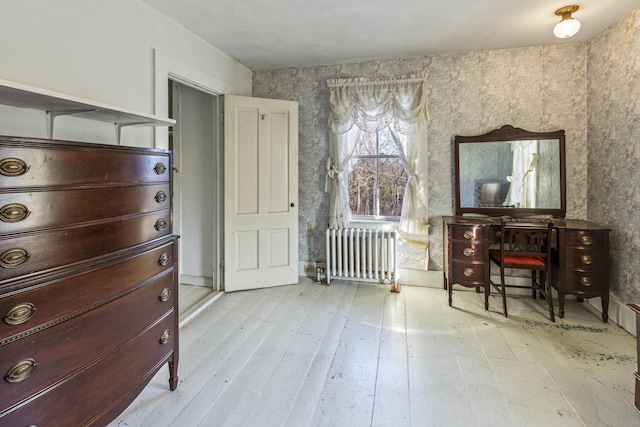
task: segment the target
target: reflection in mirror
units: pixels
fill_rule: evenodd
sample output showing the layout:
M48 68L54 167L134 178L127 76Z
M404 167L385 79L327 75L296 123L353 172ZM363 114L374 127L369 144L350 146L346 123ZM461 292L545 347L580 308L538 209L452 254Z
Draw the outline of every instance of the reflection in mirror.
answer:
M565 208L564 157L564 131L549 133L533 133L509 126L488 133L488 134L471 137L456 136L456 185L457 199L456 214L479 213L490 215L508 215L519 216L539 214L564 217Z

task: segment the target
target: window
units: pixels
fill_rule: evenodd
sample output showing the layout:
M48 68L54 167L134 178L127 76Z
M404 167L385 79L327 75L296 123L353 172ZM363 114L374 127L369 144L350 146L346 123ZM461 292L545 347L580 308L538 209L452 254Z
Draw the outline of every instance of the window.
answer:
M408 178L396 145L388 129L387 128L374 132L366 132L355 129L350 132L349 138L358 138L354 154L351 158L348 176L348 187L349 205L354 218L368 219L372 217L383 219L399 219L402 212L402 205Z

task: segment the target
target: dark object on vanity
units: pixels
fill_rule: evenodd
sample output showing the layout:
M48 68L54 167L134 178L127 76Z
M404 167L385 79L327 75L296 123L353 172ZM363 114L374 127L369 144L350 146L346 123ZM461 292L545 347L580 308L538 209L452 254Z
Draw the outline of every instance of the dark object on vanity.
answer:
M172 157L171 151L25 138L0 137L0 317L0 425L106 425L131 403L158 370L168 363L170 389L176 389L178 360L177 261L177 242L171 227Z

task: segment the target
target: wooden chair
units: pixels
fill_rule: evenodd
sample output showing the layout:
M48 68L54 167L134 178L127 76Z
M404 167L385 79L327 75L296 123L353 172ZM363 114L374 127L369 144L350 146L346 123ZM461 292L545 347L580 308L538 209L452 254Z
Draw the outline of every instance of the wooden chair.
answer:
M541 298L546 298L548 302L550 320L555 322L551 277L552 262L551 249L551 239L553 227L553 221L547 220L537 223L519 223L515 221L503 220L501 224L500 247L489 251L490 259L500 267L500 283L490 282L492 287L498 291L502 297L504 317L508 317L507 308L506 289L510 287L515 288L531 288L534 300L540 294ZM529 286L505 283L505 269L514 269L531 270L531 282Z

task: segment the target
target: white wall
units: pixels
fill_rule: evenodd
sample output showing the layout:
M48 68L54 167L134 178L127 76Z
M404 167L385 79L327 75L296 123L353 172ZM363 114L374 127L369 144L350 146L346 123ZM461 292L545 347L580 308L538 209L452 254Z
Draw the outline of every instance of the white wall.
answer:
M30 0L26 1L5 1L3 6L0 45L1 62L0 79L28 85L149 114L166 116L167 106L166 90L159 94L157 87L166 87L166 81L155 82L156 76L163 80L165 71L174 72L171 68L177 64L218 84L215 90L226 94L251 95L251 72L246 68L179 25L138 0L89 1L85 0ZM45 113L0 105L0 134L39 137L46 137ZM115 143L115 132L110 124L69 117L57 118L54 138L110 143ZM165 149L166 138L160 137L158 145L154 140L155 133L152 128L137 127L123 129L122 144L147 147L158 146ZM169 67L158 74L156 68L158 55L163 57L163 67Z

